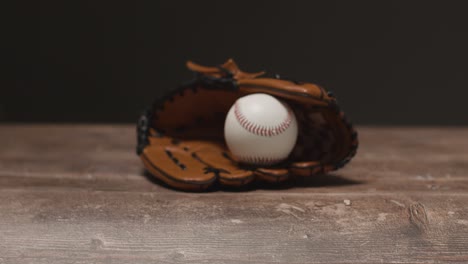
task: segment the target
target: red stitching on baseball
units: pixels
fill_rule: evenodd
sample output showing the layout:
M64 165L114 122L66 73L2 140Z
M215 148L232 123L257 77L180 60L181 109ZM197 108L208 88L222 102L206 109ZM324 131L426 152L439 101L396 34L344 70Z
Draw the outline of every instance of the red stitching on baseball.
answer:
M288 109L288 113L286 118L279 124L275 126L271 127L262 126L254 123L247 119L240 110L238 103L236 102L234 105L234 112L236 119L242 127L251 133L261 136L270 137L278 135L282 133L288 129L291 124L292 120L292 113L290 109Z

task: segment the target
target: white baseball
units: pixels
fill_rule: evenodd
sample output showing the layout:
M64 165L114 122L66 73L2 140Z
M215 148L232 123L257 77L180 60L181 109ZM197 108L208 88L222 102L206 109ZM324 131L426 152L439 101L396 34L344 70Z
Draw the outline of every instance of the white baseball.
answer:
M258 93L245 96L238 99L230 109L225 122L224 133L227 145L231 152L238 161L245 163L259 165L272 165L286 159L294 148L298 133L298 128L296 118L294 113L288 105L272 96L266 94Z

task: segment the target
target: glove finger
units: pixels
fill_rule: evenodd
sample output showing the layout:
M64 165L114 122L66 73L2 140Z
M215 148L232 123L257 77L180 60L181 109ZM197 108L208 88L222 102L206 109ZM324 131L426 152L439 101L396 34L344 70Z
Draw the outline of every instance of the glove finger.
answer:
M288 179L290 175L288 170L283 168L259 168L255 170L255 174L256 174L258 178L269 182L279 182L284 181Z
M328 165L324 165L318 161L310 161L306 162L296 162L291 164L290 167L290 173L296 176L305 176L303 177L311 176L319 174L326 173L333 170L333 166Z
M229 155L226 150L226 148L221 144L205 142L199 144L194 152L194 156L202 162L209 166L212 170L216 172L219 178L220 183L226 185L237 186L244 185L250 182L254 179L254 175L253 171L241 168L238 165Z
M254 78L265 74L265 72L249 73L244 72L240 70L235 62L231 59L230 59L220 67L210 67L202 66L191 61L188 61L186 65L189 69L195 72L211 76L220 77L224 76L227 74L232 74L234 78L238 79L247 78Z
M195 159L185 146L182 148L171 143L173 141L171 138L163 137L161 138L150 138L150 144L145 148L140 156L148 171L157 178L170 185L177 188L189 190L203 190L210 186L216 179L215 174L206 172L206 165Z
M303 83L299 85L287 80L259 78L255 79L242 79L237 81L241 92L249 94L254 93L265 93L276 96L280 98L292 100L292 102L297 102L309 104L313 104L315 106L326 106L331 99L326 94L323 88L317 85L309 83Z

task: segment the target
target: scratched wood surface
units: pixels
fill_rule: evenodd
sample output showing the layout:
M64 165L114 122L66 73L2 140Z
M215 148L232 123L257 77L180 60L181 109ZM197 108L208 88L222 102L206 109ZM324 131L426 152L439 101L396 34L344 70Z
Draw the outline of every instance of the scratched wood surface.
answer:
M254 184L241 191L218 189L208 193L185 193L172 190L147 176L134 152L134 126L38 125L0 125L0 264L13 263L256 263L468 263L468 128L359 128L361 144L357 157L344 170L302 181L291 181L281 186Z

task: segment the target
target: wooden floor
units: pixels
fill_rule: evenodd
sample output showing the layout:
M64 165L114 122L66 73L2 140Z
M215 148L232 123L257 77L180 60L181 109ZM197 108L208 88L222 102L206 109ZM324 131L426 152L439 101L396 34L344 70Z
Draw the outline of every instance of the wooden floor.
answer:
M186 193L172 190L146 176L141 163L135 153L135 128L131 126L89 126L1 125L0 130L0 264L13 263L126 263L407 263L468 263L468 128L359 128L361 145L356 158L343 170L304 181L291 181L282 186L254 184L241 191L218 189L208 193Z

